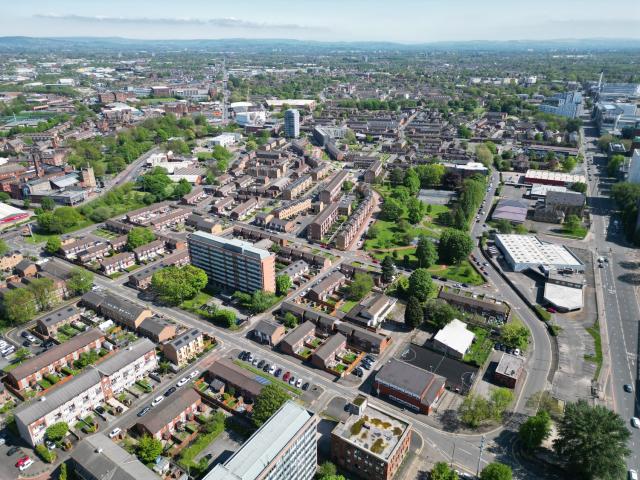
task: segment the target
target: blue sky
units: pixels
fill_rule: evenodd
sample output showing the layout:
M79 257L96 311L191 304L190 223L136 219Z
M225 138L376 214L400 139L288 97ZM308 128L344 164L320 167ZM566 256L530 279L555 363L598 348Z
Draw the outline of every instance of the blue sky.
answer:
M640 38L640 0L538 0L526 2L522 0L182 0L29 0L21 2L5 0L0 11L0 35L53 36L109 36L160 39L221 38L288 38L333 41L391 41L407 43L439 41L545 39L610 37Z

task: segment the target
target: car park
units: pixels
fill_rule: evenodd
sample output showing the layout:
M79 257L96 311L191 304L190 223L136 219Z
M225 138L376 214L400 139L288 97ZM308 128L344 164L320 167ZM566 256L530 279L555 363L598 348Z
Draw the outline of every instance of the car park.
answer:
M151 405L154 407L161 403L164 399L166 397L162 396L158 396L154 398Z
M109 438L113 438L117 436L122 432L121 428L117 427L116 426L109 434Z
M184 377L182 379L181 378L177 384L178 387L182 387L184 385L188 382L188 378Z
M137 415L138 417L142 417L144 416L149 412L151 408L147 406L148 407L143 408L140 412L139 411Z

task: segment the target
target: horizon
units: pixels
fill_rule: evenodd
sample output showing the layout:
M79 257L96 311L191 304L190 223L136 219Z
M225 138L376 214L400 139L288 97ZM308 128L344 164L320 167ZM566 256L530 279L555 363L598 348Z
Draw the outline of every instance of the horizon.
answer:
M404 0L391 6L381 0L351 0L347 3L336 0L325 0L320 4L310 1L292 4L290 0L275 0L267 5L250 0L220 0L214 5L204 0L189 0L182 2L140 0L133 3L123 0L112 0L108 6L73 0L61 0L54 5L42 0L12 5L0 20L0 28L4 36L22 36L44 38L68 37L68 32L74 32L78 37L117 38L136 40L211 40L215 39L288 40L332 42L385 42L411 45L424 43L486 41L562 41L586 39L640 39L640 6L635 0L616 0L604 11L596 0L554 2L550 0L541 0L531 9L503 0L494 0L481 4L468 0L459 0L454 4L435 1Z

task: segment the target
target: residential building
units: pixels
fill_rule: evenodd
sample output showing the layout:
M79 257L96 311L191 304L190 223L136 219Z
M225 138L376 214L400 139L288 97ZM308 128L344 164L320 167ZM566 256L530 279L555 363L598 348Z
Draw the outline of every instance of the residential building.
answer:
M432 345L435 350L441 351L447 355L458 359L462 359L468 351L472 344L475 337L474 333L467 329L467 325L458 319L454 319L436 333L432 340Z
M163 343L175 337L176 331L176 325L165 319L154 316L143 320L137 330L139 334L149 339L155 343Z
M378 159L373 162L367 169L364 174L364 181L371 184L375 182L380 176L383 172L383 166L382 162Z
M54 336L60 327L80 319L80 310L72 305L68 305L57 309L38 319L36 323L36 330L43 335L48 336Z
M364 351L368 353L379 354L383 352L391 342L391 337L386 335L363 328L348 322L340 322L335 325L335 329L347 337L347 344L358 350Z
M341 227L335 238L336 248L343 250L347 250L359 234L374 208L375 204L375 198L372 191L366 188L365 195L349 218Z
M111 294L102 294L94 291L84 294L81 300L84 305L98 312L107 318L123 325L132 330L136 330L144 320L154 315L150 310L140 305L125 298Z
M95 366L103 378L102 386L105 396L109 398L120 393L131 386L137 381L141 380L158 367L158 361L154 343L145 338L137 340L123 349L116 352L106 359Z
M303 175L288 185L282 192L282 198L285 200L292 200L299 196L305 191L311 187L313 180L311 175Z
M285 275L294 280L301 276L305 274L309 271L309 266L307 262L303 260L296 260L280 271L278 275Z
M311 354L311 363L318 368L324 369L328 369L337 363L336 358L337 354L346 349L346 337L340 333L336 333L330 337Z
M391 359L377 372L374 382L374 388L378 396L384 396L396 402L425 414L429 414L440 399L445 389L445 378L405 362L395 359Z
M518 380L523 372L524 366L524 358L506 353L503 353L494 372L493 377L495 383L510 388L515 388Z
M273 346L279 343L282 338L285 334L285 329L284 325L265 319L261 319L255 326L253 330L253 336L256 341Z
M181 366L185 364L190 360L204 351L204 339L203 334L199 329L191 328L163 345L163 352L166 358L176 365Z
M346 282L346 278L340 271L334 271L317 284L312 287L307 295L310 300L318 302L323 302Z
M228 239L201 232L195 232L189 236L188 244L192 264L206 271L210 281L233 290L239 290L251 293L258 290L263 290L269 292L275 292L275 254L263 249L256 247L251 243L235 239Z
M201 396L195 389L186 387L171 397L170 401L162 403L135 424L135 429L141 436L148 435L159 440L170 438L170 435L182 424L189 420L194 418L197 413L202 402Z
M284 129L285 137L290 138L298 138L300 133L300 115L298 110L294 109L287 109L284 114Z
M376 329L396 304L396 300L386 295L378 293L372 293L351 309L344 318L349 321L371 328Z
M315 336L316 327L314 323L310 321L306 321L290 331L282 338L279 344L280 351L290 355L296 355L303 346L307 340Z
M151 261L155 259L165 253L165 244L164 240L158 239L146 244L138 247L133 250L137 262L142 262Z
M255 398L262 390L264 384L257 381L255 375L241 367L226 359L220 359L213 363L206 372L207 381L210 383L217 380L224 384L226 390L233 389L236 397L241 398L246 402L252 402Z
M38 382L45 375L57 372L64 367L71 365L74 361L79 359L81 354L100 349L105 341L105 334L99 330L95 329L91 329L45 351L36 356L26 360L8 373L6 379L7 382L16 389L21 390Z
M105 275L109 276L133 266L136 263L134 254L130 252L123 252L112 256L113 257L107 257L100 261L100 267Z
M346 170L340 170L326 186L320 191L319 196L320 201L326 204L333 202L337 199L341 192L342 186L347 179L349 174Z
M223 464L217 464L202 480L310 480L314 478L317 465L317 417L293 401L288 401L266 422Z
M338 423L331 433L331 456L337 466L360 477L375 480L390 480L394 478L409 451L412 434L412 425L389 412L368 404L366 397L360 395L353 403L358 403L353 410L359 413L350 415L345 421Z
M283 220L291 218L296 216L311 209L312 207L311 198L303 198L305 199L294 200L289 202L282 206L275 209L271 212L274 216L276 218Z
M507 320L510 314L511 309L509 305L505 302L485 294L477 294L471 291L467 291L443 285L439 290L438 297L453 306L467 312L487 317L493 317L503 322Z
M230 213L230 217L234 220L239 220L253 212L259 205L259 201L256 197L252 197L247 200L234 208Z
M135 455L129 453L103 434L99 433L82 439L75 448L71 456L72 471L79 480L160 480L158 476L137 459Z
M338 210L339 204L335 202L328 205L323 211L319 213L307 227L308 237L310 240L321 241L327 232L328 233L331 227L338 217Z
M17 251L12 251L14 252L9 252L4 255L0 258L0 270L5 271L11 271L15 267L22 261L24 257L21 253Z

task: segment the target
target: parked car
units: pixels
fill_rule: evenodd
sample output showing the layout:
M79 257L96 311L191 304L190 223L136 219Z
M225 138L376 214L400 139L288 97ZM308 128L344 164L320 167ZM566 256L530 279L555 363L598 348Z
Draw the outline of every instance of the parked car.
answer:
M154 407L161 403L164 399L166 397L162 396L158 396L154 398L151 405Z
M268 363L264 363L266 364L262 367L262 369L264 372L268 372L271 367L272 366Z
M151 408L147 406L148 407L143 408L140 412L139 411L137 415L138 417L142 417L144 416L149 412Z
M297 388L301 388L302 384L303 384L303 380L300 378L298 378L298 379L295 384L295 385Z
M18 452L20 449L20 448L16 446L12 446L7 452L7 456L11 456Z
M282 375L282 370L283 369L279 368L275 371L274 375L276 378L280 377L281 373Z
M122 432L121 428L117 427L116 426L109 434L109 438L113 438L117 436Z
M367 370L371 370L371 365L365 362L361 362L361 366L365 368Z
M3 435L1 438L0 436L0 445L4 445L6 443L6 439Z
M184 385L188 382L188 378L186 377L182 377L177 384L178 387L182 387Z
M638 480L638 474L636 470L632 469L631 468L628 472L628 476L629 480Z
M261 369L264 366L265 362L264 360L260 360L257 365L257 368Z
M28 338L28 337L30 334L26 330L21 332L21 336L24 338Z
M34 462L33 460L29 458L28 460L18 467L20 471L23 471L27 469L34 464Z
M631 423L634 428L640 428L640 418L636 417L634 417L631 419Z
M174 386L165 391L164 396L167 397L174 393L177 389L178 388Z
M292 375L290 378L288 383L291 385L294 385L296 380L295 376Z
M238 358L241 360L245 360L245 358L247 354L247 352L245 351L243 351L239 353Z
M548 307L546 308L547 312L552 313L557 313L556 309L552 307Z
M189 375L192 379L196 377L200 374L200 371L196 369L197 370L195 370Z
M291 377L291 373L287 371L284 375L282 379L283 381L288 382L289 378Z
M18 460L15 465L17 467L19 467L28 461L30 458L27 454L19 459Z
M623 388L625 392L630 393L634 392L633 391L633 386L630 384L625 384Z
M268 373L274 375L277 370L275 365L273 365L269 368Z
M104 414L105 413L105 409L102 406L98 405L95 409L96 412L100 414Z
M308 390L309 386L310 386L309 382L307 382L302 385L302 390L304 391Z
M519 356L520 356L521 352L520 349L516 348L515 350L514 348L514 355Z

